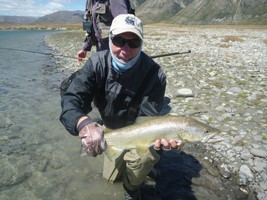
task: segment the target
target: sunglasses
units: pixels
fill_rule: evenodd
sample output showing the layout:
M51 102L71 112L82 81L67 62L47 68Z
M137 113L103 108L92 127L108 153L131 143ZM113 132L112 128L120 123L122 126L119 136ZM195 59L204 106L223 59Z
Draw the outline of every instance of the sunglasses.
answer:
M118 47L122 47L126 45L126 42L130 48L136 48L140 47L141 43L141 40L136 38L137 39L126 39L119 36L116 36L111 38L113 44Z

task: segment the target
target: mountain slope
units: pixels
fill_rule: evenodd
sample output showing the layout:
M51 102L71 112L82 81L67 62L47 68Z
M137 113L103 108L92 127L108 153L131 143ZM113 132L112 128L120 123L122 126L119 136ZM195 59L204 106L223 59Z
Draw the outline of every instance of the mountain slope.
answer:
M21 23L30 23L35 21L39 18L35 17L31 17L21 16L0 16L0 22L4 22L8 23L12 22Z
M267 24L267 0L146 0L142 3L136 9L136 14L145 22L168 22L182 24L212 24L225 23L229 24L234 23L241 24L242 23Z
M151 22L159 22L163 20L167 19L173 16L177 13L182 9L180 5L175 2L177 1L173 0L153 0L155 1L146 0L140 5L136 8L136 15L140 17L143 21L148 23Z
M39 18L36 22L56 22L65 23L69 22L73 23L78 22L82 22L84 14L84 12L82 11L59 11L54 13L53 13Z
M174 16L172 17L171 21L176 23L199 24L224 23L244 23L249 20L254 20L261 17L267 17L266 13L267 11L267 0L204 0L202 1L194 1Z
M267 25L267 0L131 0L131 4L136 10L136 15L141 18L144 23L151 23L160 22L182 24L263 24ZM19 22L23 23L38 22L38 23L45 22L68 23L81 23L83 19L84 11L59 11L57 12L43 16L36 20L36 18L24 17L0 16L0 22Z

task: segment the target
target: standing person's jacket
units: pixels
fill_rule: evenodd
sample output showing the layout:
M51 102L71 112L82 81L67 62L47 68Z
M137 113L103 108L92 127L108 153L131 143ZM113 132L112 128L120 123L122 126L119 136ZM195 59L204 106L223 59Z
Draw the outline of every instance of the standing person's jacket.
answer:
M143 52L134 67L123 73L119 73L114 70L111 63L111 56L109 50L105 50L96 53L91 56L82 69L78 70L72 81L66 91L62 95L62 102L61 100L62 111L60 118L61 122L70 133L74 135L79 135L76 126L78 119L88 114L92 109L91 103L93 102L98 109L105 126L112 128L119 128L134 123L134 122L138 116L149 116L158 115L163 106L164 97L166 85L166 77L159 65Z
M107 34L111 25L113 19L117 16L121 14L128 14L126 13L134 14L134 11L131 6L130 0L87 0L86 5L86 14L89 19L86 19L91 21L92 25L90 29L87 33L82 49L85 51L90 51L92 47L92 46L96 46L97 51L104 50L108 49L108 36Z

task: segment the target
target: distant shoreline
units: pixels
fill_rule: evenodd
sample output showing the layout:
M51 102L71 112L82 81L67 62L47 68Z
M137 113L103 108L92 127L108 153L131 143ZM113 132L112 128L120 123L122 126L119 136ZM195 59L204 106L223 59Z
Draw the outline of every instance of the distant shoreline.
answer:
M14 22L10 23L4 22L0 22L0 30L80 30L78 29L82 30L82 23L43 23L45 22L39 23L16 23Z
M55 23L51 22L33 23L16 23L14 22L10 23L4 22L0 22L0 30L82 30L82 22L80 23ZM224 28L222 29L231 28L236 28L263 29L267 29L267 25L257 25L249 24L243 25L245 24L221 24L191 25L173 24L161 23L153 23L149 24L145 24L145 26L159 26L184 27L190 27L195 28L193 27L202 28Z

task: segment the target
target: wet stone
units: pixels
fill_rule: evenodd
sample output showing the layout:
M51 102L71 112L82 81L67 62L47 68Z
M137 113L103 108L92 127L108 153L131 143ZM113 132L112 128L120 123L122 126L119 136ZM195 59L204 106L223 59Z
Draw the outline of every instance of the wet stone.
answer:
M245 165L242 165L239 170L239 180L238 184L241 185L245 185L254 178L254 177L249 167Z
M219 170L215 167L213 166L209 166L211 167L207 167L208 174L209 172L212 176L217 177L221 174L220 173Z
M223 164L219 166L219 170L222 177L226 179L230 178L231 177L231 173L227 167L227 165Z

